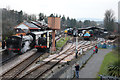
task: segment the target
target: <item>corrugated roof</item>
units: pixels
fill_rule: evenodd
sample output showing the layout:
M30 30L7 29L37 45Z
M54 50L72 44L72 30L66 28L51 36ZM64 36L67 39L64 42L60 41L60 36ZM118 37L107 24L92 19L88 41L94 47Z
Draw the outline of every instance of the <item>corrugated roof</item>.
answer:
M22 22L30 28L35 28L38 29L36 28L41 29L35 25L31 23L29 23L25 21L26 22Z
M42 29L49 29L48 25L44 22L42 21L31 21L31 23L37 26Z
M29 29L28 26L25 25L25 24L21 24L17 26L17 28L24 29Z

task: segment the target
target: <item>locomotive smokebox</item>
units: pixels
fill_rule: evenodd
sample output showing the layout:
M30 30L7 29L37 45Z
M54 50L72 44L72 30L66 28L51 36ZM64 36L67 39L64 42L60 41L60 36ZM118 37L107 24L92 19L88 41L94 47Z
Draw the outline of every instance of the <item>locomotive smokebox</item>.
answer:
M54 51L56 51L55 44L55 30L59 30L60 28L60 18L58 17L48 17L48 27L52 29L53 30L52 35L52 46L51 50Z

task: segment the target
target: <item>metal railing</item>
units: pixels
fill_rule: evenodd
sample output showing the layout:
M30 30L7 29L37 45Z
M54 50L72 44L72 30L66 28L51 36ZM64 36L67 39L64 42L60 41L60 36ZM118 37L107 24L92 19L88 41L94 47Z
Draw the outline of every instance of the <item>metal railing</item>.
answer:
M116 77L110 76L98 75L100 76L100 80L120 80L120 78Z

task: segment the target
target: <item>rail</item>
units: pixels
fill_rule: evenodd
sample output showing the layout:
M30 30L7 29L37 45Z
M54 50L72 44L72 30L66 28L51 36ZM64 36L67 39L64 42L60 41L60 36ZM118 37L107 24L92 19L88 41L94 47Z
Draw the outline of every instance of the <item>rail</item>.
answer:
M72 61L66 66L59 71L53 74L51 74L53 75L49 77L51 78L74 78L75 76L75 70L74 69L75 63L78 63L81 69L83 66L89 59L93 54L93 48L90 48L92 49L88 49L90 50L80 56L81 57ZM93 46L95 45L94 43ZM85 46L85 48L86 48L86 47Z
M23 76L20 79L28 78L31 77L31 75L34 75L30 73L36 73L37 74L38 72L37 72L38 70L37 69L40 69L42 67L42 71L41 71L39 76L40 76L45 73L46 71L52 68L52 67L54 67L57 63L53 63L53 64L51 64L51 66L47 66L47 64L49 64L53 60L56 59L57 57L59 57L64 54L63 53L65 53L66 51L70 50L71 48L63 52L62 54L60 54L52 58L52 59L51 59L50 60L40 65L40 66L36 67L31 70L29 72L27 72L28 73ZM38 76L37 77L35 75L34 78L37 78ZM47 70L43 70L43 69L46 68ZM45 67L43 68L43 67ZM41 73L43 73L41 74ZM40 71L40 70L39 71ZM33 77L33 76L32 76Z
M42 54L43 56L43 53L34 52L36 53L32 55L27 58L26 59L15 66L8 71L3 74L2 75L3 79L6 78L10 78L15 79L16 77L17 76L21 73L28 67L32 64L33 64L33 62L37 60Z
M6 49L0 49L0 54L2 58L0 62L0 66L1 66L7 63L7 62L9 62L18 56L20 56L16 54L14 55L7 56L5 55L5 58L3 58L4 55L4 53L7 53L7 50ZM63 36L63 34L60 35L56 37L56 40L59 40ZM32 49L28 50L27 52L29 51L32 50ZM33 49L35 49L33 48Z
M47 72L57 65L60 63L58 62L60 62L67 57L74 54L74 52L75 46L72 45L69 49L58 55L49 60L50 61L45 62L42 64L34 68L28 72L22 77L20 79L32 78L37 79L38 79L42 76ZM62 58L57 58L60 57L63 56ZM78 46L81 47L81 45ZM56 62L51 62L54 61ZM86 45L88 45L87 43Z

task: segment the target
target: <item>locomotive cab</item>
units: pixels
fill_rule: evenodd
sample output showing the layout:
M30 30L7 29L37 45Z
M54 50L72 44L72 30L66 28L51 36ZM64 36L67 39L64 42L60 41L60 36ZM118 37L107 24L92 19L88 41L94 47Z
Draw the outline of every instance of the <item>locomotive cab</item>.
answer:
M50 49L51 43L51 39L50 35L51 31L45 31L43 32L33 33L36 34L36 42L35 49L36 47L38 51L45 51ZM38 34L38 35L37 36L37 34Z

